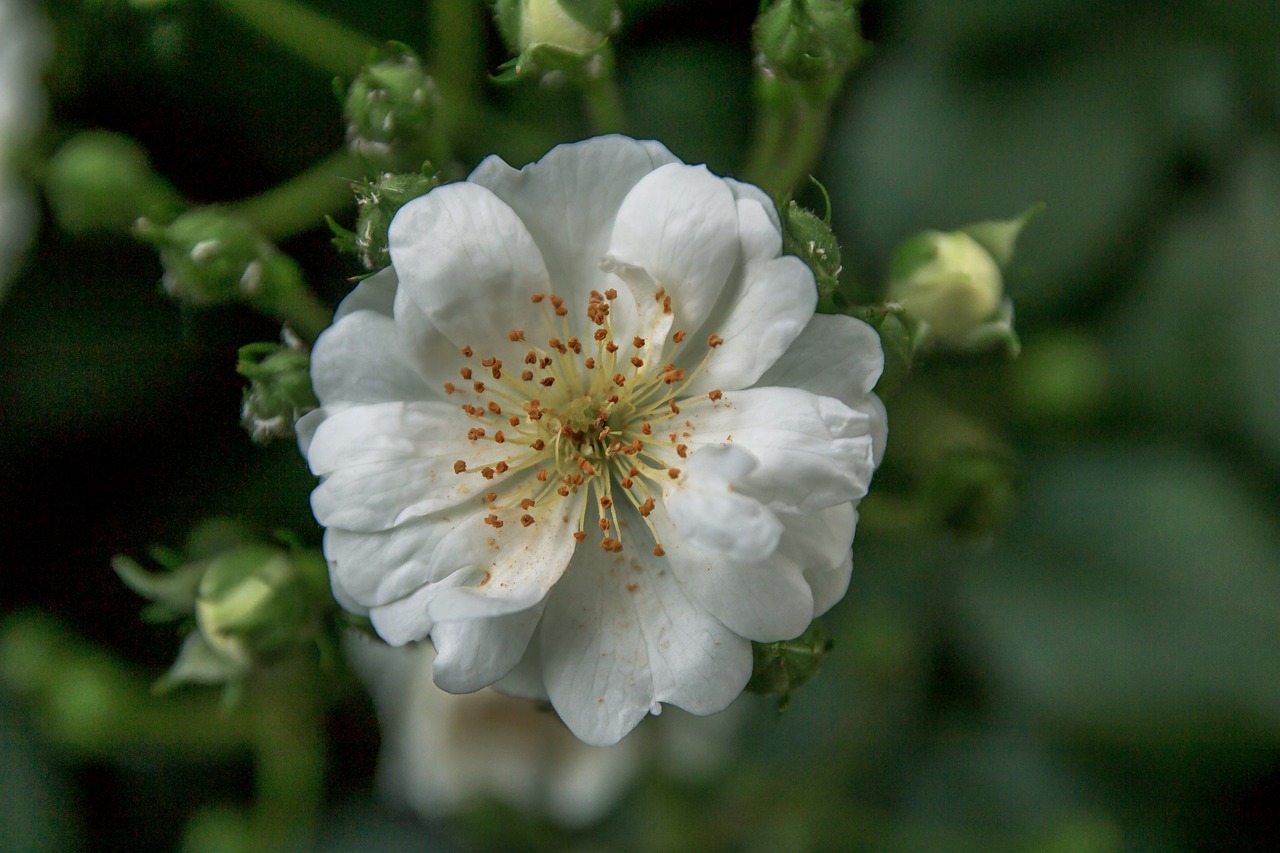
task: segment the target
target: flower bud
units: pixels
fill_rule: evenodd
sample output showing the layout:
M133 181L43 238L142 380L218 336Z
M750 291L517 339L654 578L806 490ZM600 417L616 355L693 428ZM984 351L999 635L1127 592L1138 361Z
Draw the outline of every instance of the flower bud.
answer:
M335 234L334 243L339 249L356 254L365 268L371 271L381 270L390 264L387 234L390 223L397 211L407 202L424 194L440 183L427 164L420 173L384 173L376 181L353 182L352 189L355 194L358 211L356 232L347 232L330 219L330 226Z
M838 87L854 64L867 53L867 44L862 38L855 8L857 0L777 0L762 13L756 23L756 43L761 62L766 69L776 75L809 84L827 85L831 91Z
M182 207L182 200L176 191L152 171L145 151L134 141L123 135L102 131L92 131L77 135L64 144L49 161L45 189L54 216L61 228L70 233L80 235L91 233L126 233L139 217L145 216L160 222L169 222Z
M425 72L418 56L407 46L397 42L389 42L373 54L345 92L344 117L347 123L347 139L350 149L375 162L386 164L420 161L437 108L439 97L435 83Z
M278 251L243 220L219 209L205 208L185 213L163 228L145 219L134 228L137 235L158 248L164 272L163 285L166 291L177 300L193 306L206 306L246 300L265 312L275 313L282 299L301 288L301 272L293 260Z
M793 200L780 209L783 234L783 252L797 256L807 264L813 272L819 293L819 310L835 308L834 301L839 288L839 278L842 268L840 248L827 219L818 217L814 212L800 206Z
M616 0L498 0L494 11L498 28L509 50L518 57L503 67L517 76L529 71L552 70L567 70L580 66L605 44L608 37L620 25L620 14Z
M988 250L965 232L924 232L904 242L896 252L892 266L889 299L900 304L909 317L927 324L930 333L941 341L958 341L995 315L1001 304L1003 293L1003 281L1000 269Z
M264 342L241 346L238 356L237 372L251 381L245 391L242 406L242 422L255 442L263 443L272 438L286 438L292 435L295 422L303 414L319 405L311 384L309 354L298 341L295 346Z
M289 552L263 545L249 545L227 552L211 560L201 582L196 601L195 614L200 634L207 645L224 658L246 669L256 661L314 640L316 636L317 618L328 598L326 565L319 556L309 552Z

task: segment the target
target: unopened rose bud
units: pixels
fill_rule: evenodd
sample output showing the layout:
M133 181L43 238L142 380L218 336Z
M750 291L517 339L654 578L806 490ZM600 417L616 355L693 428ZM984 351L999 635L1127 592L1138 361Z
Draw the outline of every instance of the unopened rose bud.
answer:
M439 97L435 83L425 72L418 56L408 47L397 42L389 42L373 53L368 62L346 90L344 107L349 147L375 163L398 166L421 160L437 110Z
M245 300L266 313L275 313L282 299L301 288L301 272L294 261L277 250L244 221L226 212L211 207L188 212L164 227L148 221L141 221L134 230L137 235L158 248L164 272L163 283L165 290L177 300L193 306L206 306Z
M856 10L857 0L778 0L762 12L756 23L756 42L762 64L771 73L807 84L827 87L827 92L837 89L851 68L867 51L867 43L862 39Z
M494 11L498 28L510 51L519 57L505 67L517 74L549 70L568 70L580 66L604 46L609 36L620 25L620 15L616 0L498 0Z
M80 235L92 233L126 233L139 217L146 216L155 221L168 222L184 205L178 193L153 171L145 151L134 141L123 135L102 131L80 133L64 144L49 161L45 189L54 217L61 228L70 233Z
M957 341L993 317L999 309L1003 295L1003 279L998 265L987 249L966 233L958 231L949 233L927 232L915 236L900 246L893 261L889 299L901 305L909 317L927 324L931 335L942 341Z
M240 347L237 372L251 381L245 392L242 407L242 422L257 442L292 436L295 421L303 414L319 405L311 384L309 353L300 347L263 342Z

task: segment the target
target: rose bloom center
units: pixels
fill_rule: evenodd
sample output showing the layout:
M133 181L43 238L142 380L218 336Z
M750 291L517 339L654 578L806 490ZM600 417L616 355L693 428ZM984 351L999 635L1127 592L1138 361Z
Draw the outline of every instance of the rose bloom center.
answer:
M496 529L513 522L528 527L538 523L533 511L587 490L573 537L580 543L588 539L590 527L598 531L600 548L614 553L623 549L618 513L620 500L632 505L651 532L655 557L665 555L649 517L665 481L680 479L681 469L667 463L673 449L678 459L688 456L687 433L673 426L682 392L701 370L712 350L724 342L716 334L708 337L708 355L689 373L671 363L647 365L643 356L652 350L644 339L615 340L610 314L616 290L592 291L585 309L592 335L585 340L569 334L569 309L561 296L536 292L530 298L546 310L550 327L562 334L543 341L527 340L524 329L509 330L509 341L529 345L520 365L509 365L468 345L461 348L468 365L460 369L460 382L444 383L445 394L466 399L460 406L474 423L466 437L476 449L475 457L454 462L454 474L495 481L501 475L532 470L533 476L511 478L512 486L500 483L483 494L490 512L485 521ZM660 289L655 297L665 314L671 315L671 299ZM669 340L678 348L687 335L678 329ZM704 396L714 401L724 396L717 389Z

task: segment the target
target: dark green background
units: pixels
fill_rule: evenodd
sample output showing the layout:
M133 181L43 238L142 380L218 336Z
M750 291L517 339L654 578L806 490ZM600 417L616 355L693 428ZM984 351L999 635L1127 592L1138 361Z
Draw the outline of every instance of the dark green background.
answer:
M585 849L1271 850L1280 831L1280 66L1280 9L1274 1L1105 3L1082 0L868 1L863 20L876 51L851 79L818 174L830 191L847 270L872 299L896 243L915 231L1014 215L1042 200L1048 209L1027 231L1008 281L1026 351L1015 365L995 357L927 358L889 402L890 450L859 531L851 592L827 620L837 645L823 673L776 722L767 701L753 697L738 755L724 780L697 789L659 778L645 783L598 829L569 835L497 810L480 808L458 824L424 829L377 812L369 793L376 743L367 707L354 702L333 720L332 821L325 849L441 849L579 844ZM237 346L276 335L271 323L236 309L184 312L161 294L155 253L129 242L69 238L46 219L38 244L0 309L0 595L5 611L40 607L152 676L173 660L174 633L138 621L139 602L109 571L110 556L178 542L198 519L229 513L319 538L305 500L312 483L291 445L254 448L238 425ZM268 188L339 146L343 130L329 80L193 0L144 14L117 2L52 4L60 46L51 75L50 149L75 130L105 126L141 140L159 171L196 202L227 201ZM194 766L165 753L82 763L29 739L20 705L6 704L4 823L45 849L164 850L177 844L185 817L199 805L249 797L248 765ZM617 44L620 79L634 134L660 139L684 159L732 175L749 140L752 2L631 0ZM1012 504L979 489L974 518L929 515L930 490L955 490L936 473L957 431L930 407L941 405L1014 472ZM395 38L429 51L422 4L313 2L376 39ZM285 243L332 305L357 271L318 230ZM567 98L507 91L494 96L568 141L591 133ZM463 150L471 164L489 151L476 139Z

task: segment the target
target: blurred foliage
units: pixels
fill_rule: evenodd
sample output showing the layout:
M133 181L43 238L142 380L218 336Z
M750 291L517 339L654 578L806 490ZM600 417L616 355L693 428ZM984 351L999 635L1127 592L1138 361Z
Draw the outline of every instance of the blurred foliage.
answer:
M942 850L1146 851L1267 850L1280 834L1280 342L1273 327L1280 312L1280 9L1273 0L1113 5L1089 0L867 0L862 28L873 46L837 111L821 170L846 268L865 302L882 295L893 247L921 229L951 229L1046 202L1004 281L1017 309L1023 359L932 354L885 395L891 424L888 457L863 508L850 593L825 619L834 649L779 720L770 701L745 696L749 719L729 768L710 782L649 779L601 826L573 833L490 809L457 823L425 827L385 815L368 799L375 749L369 706L348 702L330 710L329 814L319 849ZM175 633L139 622L137 602L109 570L114 553L142 553L208 515L234 515L320 539L306 503L312 480L288 442L254 448L239 425L238 346L277 337L272 324L234 307L196 313L164 298L155 255L133 245L60 233L47 216L40 241L0 308L0 600L6 613L35 606L63 620L96 647L155 675L173 659ZM329 77L261 40L207 3L49 0L58 35L46 150L78 130L101 126L139 139L162 177L194 201L229 201L267 189L339 147L344 128ZM55 749L8 678L0 689L0 849L175 850L193 813L190 849L214 849L235 834L250 787L241 755L209 764L174 749L132 754L126 740L80 764ZM630 132L660 138L681 158L733 174L750 138L753 2L628 0L614 45ZM523 163L556 141L587 135L579 109L551 88L495 94L515 115L536 115L546 140L495 133L454 153L469 166L492 151ZM309 0L378 43L393 37L432 57L422 2ZM331 250L324 226L283 243L330 306L360 270ZM505 57L490 27L485 51L490 70Z

